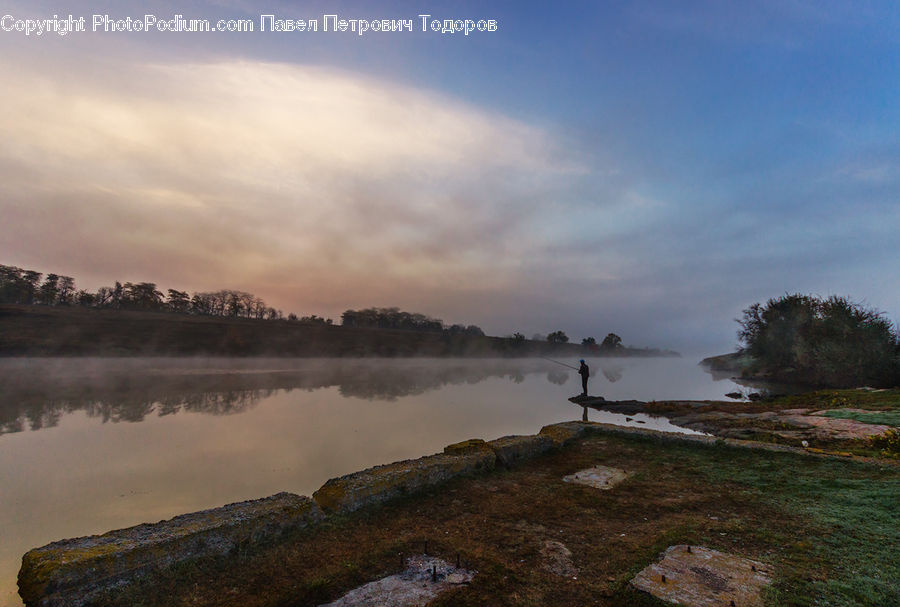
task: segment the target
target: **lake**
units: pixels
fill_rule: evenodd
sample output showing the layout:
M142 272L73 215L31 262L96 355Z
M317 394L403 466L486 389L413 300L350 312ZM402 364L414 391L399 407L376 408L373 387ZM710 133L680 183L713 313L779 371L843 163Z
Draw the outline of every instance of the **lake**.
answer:
M284 491L309 495L330 478L375 465L439 452L448 444L471 438L491 439L510 434L534 434L545 424L582 418L583 410L566 399L580 392L580 378L574 370L544 359L376 359L0 359L0 607L20 606L15 580L24 552L58 539L94 534ZM715 380L692 359L680 358L588 359L592 369L590 393L610 400L717 399L742 388L728 379ZM625 424L625 416L589 410L590 420ZM630 425L673 429L667 422L636 415Z

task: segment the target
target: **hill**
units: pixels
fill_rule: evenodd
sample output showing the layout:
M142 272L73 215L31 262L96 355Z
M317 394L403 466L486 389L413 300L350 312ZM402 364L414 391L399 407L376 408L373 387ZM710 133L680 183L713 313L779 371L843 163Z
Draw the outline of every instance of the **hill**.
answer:
M555 343L473 335L456 335L443 331L417 331L350 327L283 320L263 320L142 311L92 309L75 306L0 305L0 356L215 356L380 357L429 356L519 357L538 356L572 357L605 355L604 350L591 350L578 344ZM618 348L607 354L618 356L645 356L676 355L676 353L647 349Z

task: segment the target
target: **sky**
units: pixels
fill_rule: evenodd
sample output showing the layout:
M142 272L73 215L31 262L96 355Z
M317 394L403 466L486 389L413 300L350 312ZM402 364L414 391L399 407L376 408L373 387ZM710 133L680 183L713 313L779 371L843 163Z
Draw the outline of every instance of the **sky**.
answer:
M894 2L776 0L752 2L306 2L229 0L182 2L0 0L0 263L72 276L79 288L94 290L117 281L146 282L190 292L233 289L251 292L285 312L338 318L345 309L395 306L457 323L479 325L490 335L566 333L574 341L616 332L627 345L670 348L703 356L732 351L742 309L790 292L849 296L900 322L897 234L900 230L900 5ZM254 32L92 31L94 15L124 18L250 20ZM324 31L325 14L348 20L411 19L412 32ZM24 21L84 16L87 32L25 34ZM315 32L259 31L265 15L318 22ZM495 21L496 31L434 32L429 25L432 20Z

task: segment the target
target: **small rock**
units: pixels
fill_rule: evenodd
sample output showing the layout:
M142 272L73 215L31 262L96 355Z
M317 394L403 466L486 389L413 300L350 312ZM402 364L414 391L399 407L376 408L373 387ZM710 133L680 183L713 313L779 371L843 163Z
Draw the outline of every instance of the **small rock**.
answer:
M624 480L629 476L627 472L623 470L602 466L596 466L589 469L579 471L562 479L564 482L571 483L581 484L603 490L607 490Z
M543 568L551 572L562 577L574 577L579 572L572 561L572 553L563 543L553 540L545 541L541 550L541 554L544 558Z

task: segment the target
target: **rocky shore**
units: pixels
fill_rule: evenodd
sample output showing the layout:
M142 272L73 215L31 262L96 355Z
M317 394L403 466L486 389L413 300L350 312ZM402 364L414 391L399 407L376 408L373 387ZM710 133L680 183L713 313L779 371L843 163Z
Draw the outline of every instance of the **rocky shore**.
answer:
M764 401L729 403L714 401L608 401L602 398L574 398L569 400L580 406L627 415L645 414L665 417L674 425L724 438L755 440L802 447L816 446L845 447L863 446L868 439L882 435L892 429L892 425L874 422L869 418L875 416L881 409L852 408L852 398L836 395L854 391L830 392L826 391L803 396L781 397ZM859 390L863 393L878 394L886 391Z

